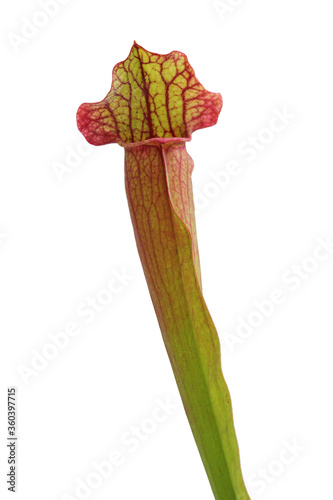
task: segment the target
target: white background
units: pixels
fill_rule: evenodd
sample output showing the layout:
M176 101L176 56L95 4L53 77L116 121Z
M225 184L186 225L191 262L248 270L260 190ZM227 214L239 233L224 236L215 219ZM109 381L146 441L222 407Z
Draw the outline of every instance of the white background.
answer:
M124 459L86 498L99 499L214 499L183 411L138 258L124 190L122 149L116 145L82 150L84 141L76 128L75 113L81 103L101 100L110 89L112 66L127 57L134 39L148 50L161 53L177 50L185 52L200 81L210 91L221 92L225 103L217 126L195 133L188 149L195 162L193 178L197 203L197 222L205 298L221 338L223 371L230 388L245 480L252 500L330 498L332 461L332 335L333 255L320 250L321 263L313 258L319 239L333 238L332 111L332 9L330 1L279 0L227 0L218 6L209 1L186 0L113 2L104 0L63 1L51 18L36 0L19 0L1 5L1 87L0 278L1 327L0 496L13 498L7 491L6 408L7 385L18 387L18 499L53 500L81 498L74 493L79 480L86 482L95 470L92 463L105 461L117 449ZM120 291L88 324L77 310L107 287L114 271L132 276ZM75 322L81 331L39 369L24 377L21 370L32 368L33 357L46 351L52 334L61 333L69 322ZM273 290L278 289L285 303L273 306L269 317L258 316L256 301L268 301ZM163 421L155 424L150 420L160 400L179 404ZM142 433L144 441L125 445L121 437L141 425L152 434ZM224 179L229 161L237 161L237 172L222 186L211 179L214 174ZM259 320L261 326L244 328L242 339L236 329L249 318ZM272 119L277 113L287 113L286 123ZM295 278L293 265L299 265L302 278ZM59 163L68 169L59 176ZM248 140L258 145L249 152ZM28 28L27 20L40 26ZM281 130L266 130L273 124ZM288 446L297 446L293 456ZM68 153L78 149L75 159Z

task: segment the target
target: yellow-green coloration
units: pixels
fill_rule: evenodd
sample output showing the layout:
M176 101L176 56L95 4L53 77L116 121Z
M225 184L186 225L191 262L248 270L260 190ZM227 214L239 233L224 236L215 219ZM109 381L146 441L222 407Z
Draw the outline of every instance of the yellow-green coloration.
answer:
M220 97L205 90L195 76L194 72L187 59L183 53L175 51L167 55L160 55L149 52L138 45L134 44L128 58L124 61L116 65L113 71L113 80L111 90L103 101L90 105L90 132L85 134L89 142L96 144L96 137L102 137L103 133L107 133L110 139L106 142L117 142L121 144L141 142L153 138L190 137L193 131L203 126L203 121L207 121L206 127L210 125L209 120L214 106L218 107Z

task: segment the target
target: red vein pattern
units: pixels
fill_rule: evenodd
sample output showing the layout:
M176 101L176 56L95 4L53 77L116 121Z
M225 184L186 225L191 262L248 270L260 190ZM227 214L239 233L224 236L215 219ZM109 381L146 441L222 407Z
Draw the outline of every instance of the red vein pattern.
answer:
M91 144L100 145L116 142L120 144L138 142L154 138L190 137L193 132L200 128L208 127L215 124L222 107L222 98L220 94L207 92L197 79L193 70L184 54L176 50L166 55L161 55L149 52L138 45L134 43L128 58L115 66L113 72L111 89L103 101L91 104L84 103L80 107L77 114L77 120L79 129Z

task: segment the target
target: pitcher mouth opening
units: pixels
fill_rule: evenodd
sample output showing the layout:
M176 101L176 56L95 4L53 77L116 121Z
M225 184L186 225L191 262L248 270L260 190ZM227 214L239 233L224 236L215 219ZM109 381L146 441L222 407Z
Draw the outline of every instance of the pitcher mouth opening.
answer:
M164 145L169 145L173 143L183 143L191 141L191 137L174 137L166 138L152 137L154 138L147 139L143 141L130 143L126 143L121 141L117 142L118 144L126 149L129 149L142 146L157 145L163 146Z

